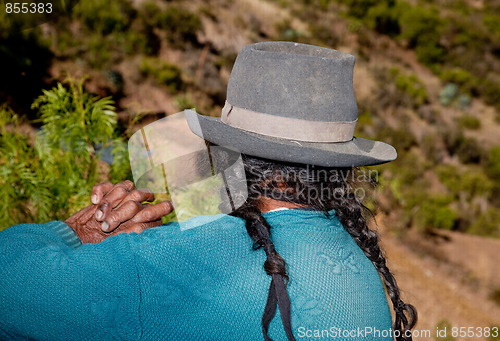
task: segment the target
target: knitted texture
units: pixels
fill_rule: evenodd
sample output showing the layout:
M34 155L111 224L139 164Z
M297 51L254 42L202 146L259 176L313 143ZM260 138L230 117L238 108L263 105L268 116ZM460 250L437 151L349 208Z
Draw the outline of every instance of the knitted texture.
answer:
M80 244L71 229L62 222L17 225L0 232L0 339L80 340L263 340L261 319L271 278L263 270L265 255L263 250L252 250L252 241L245 230L244 221L234 217L221 215L196 217L181 228L173 223L146 230L140 234L121 234L98 244ZM290 279L288 290L291 301L293 333L298 340L393 340L367 333L366 329L387 333L391 327L391 317L384 290L377 271L343 227L333 212L329 218L317 211L285 210L262 214L272 227L271 236L277 250L287 262ZM269 334L274 341L287 340L278 311L270 326ZM350 336L340 335L344 331L351 331Z

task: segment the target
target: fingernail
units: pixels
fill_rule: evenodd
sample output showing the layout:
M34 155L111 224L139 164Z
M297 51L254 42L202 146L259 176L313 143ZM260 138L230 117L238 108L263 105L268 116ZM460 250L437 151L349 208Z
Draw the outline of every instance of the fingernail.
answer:
M107 232L109 228L109 223L105 221L105 222L102 223L101 228L104 232Z
M93 204L97 204L97 195L95 194L91 196L91 201Z
M100 210L97 210L95 216L97 220L100 220L102 218L103 214L104 213Z

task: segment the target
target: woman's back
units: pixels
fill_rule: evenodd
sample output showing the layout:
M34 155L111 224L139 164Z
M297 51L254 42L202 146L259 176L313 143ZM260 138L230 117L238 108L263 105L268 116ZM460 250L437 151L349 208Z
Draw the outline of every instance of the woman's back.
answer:
M146 339L167 338L209 340L256 340L262 338L261 320L262 310L265 305L270 278L261 267L266 258L263 250L255 251L241 219L228 216L206 223L210 216L192 219L192 228L172 233L167 226L152 229L133 237L132 251L139 257L137 263L141 284L141 314L143 318L143 334ZM374 340L373 334L365 337L357 332L368 327L387 333L391 327L391 318L385 294L378 273L371 262L343 228L334 213L328 219L322 212L293 209L262 214L272 227L272 239L277 249L286 260L290 281L287 287L292 304L292 328L296 338L309 337L320 339L315 333L322 332L325 339L335 337L345 339L339 335L343 330L356 331L354 340ZM278 312L270 326L269 336L275 340L286 340Z

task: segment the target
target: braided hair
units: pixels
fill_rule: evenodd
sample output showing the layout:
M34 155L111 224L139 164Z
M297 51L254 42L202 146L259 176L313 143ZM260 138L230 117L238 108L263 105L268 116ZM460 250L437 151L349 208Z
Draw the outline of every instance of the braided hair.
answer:
M262 318L262 330L266 341L271 340L267 334L268 328L278 305L284 328L289 340L295 340L291 330L290 302L286 287L289 278L286 269L286 262L279 254L271 240L271 227L260 213L259 204L261 197L266 197L312 208L324 212L327 216L329 211L334 209L342 225L372 262L379 273L391 300L395 314L393 329L397 341L412 341L411 330L417 322L417 312L414 306L406 303L401 299L397 282L387 266L385 257L379 245L378 234L369 228L364 215L373 215L355 194L354 185L358 186L360 169L354 168L330 168L272 161L242 154L246 177L248 196L244 204L230 214L245 220L247 232L254 242L253 249L263 248L267 257L263 268L272 278L267 301Z

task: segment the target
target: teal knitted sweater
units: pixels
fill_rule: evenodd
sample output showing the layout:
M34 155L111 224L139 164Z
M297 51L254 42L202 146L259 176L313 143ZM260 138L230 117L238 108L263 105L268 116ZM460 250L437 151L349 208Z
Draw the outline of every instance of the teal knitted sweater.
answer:
M265 255L263 250L254 250L242 219L223 215L196 217L181 227L173 223L146 230L140 234L121 234L97 244L82 244L72 229L62 222L17 225L0 232L0 339L79 340L263 340L261 320L271 278L263 270ZM271 237L277 250L286 261L290 280L288 287L291 303L293 333L297 340L390 340L391 316L383 287L376 269L342 226L334 212L328 217L318 211L282 210L262 214L272 226ZM269 335L274 340L287 340L278 311L270 326Z

